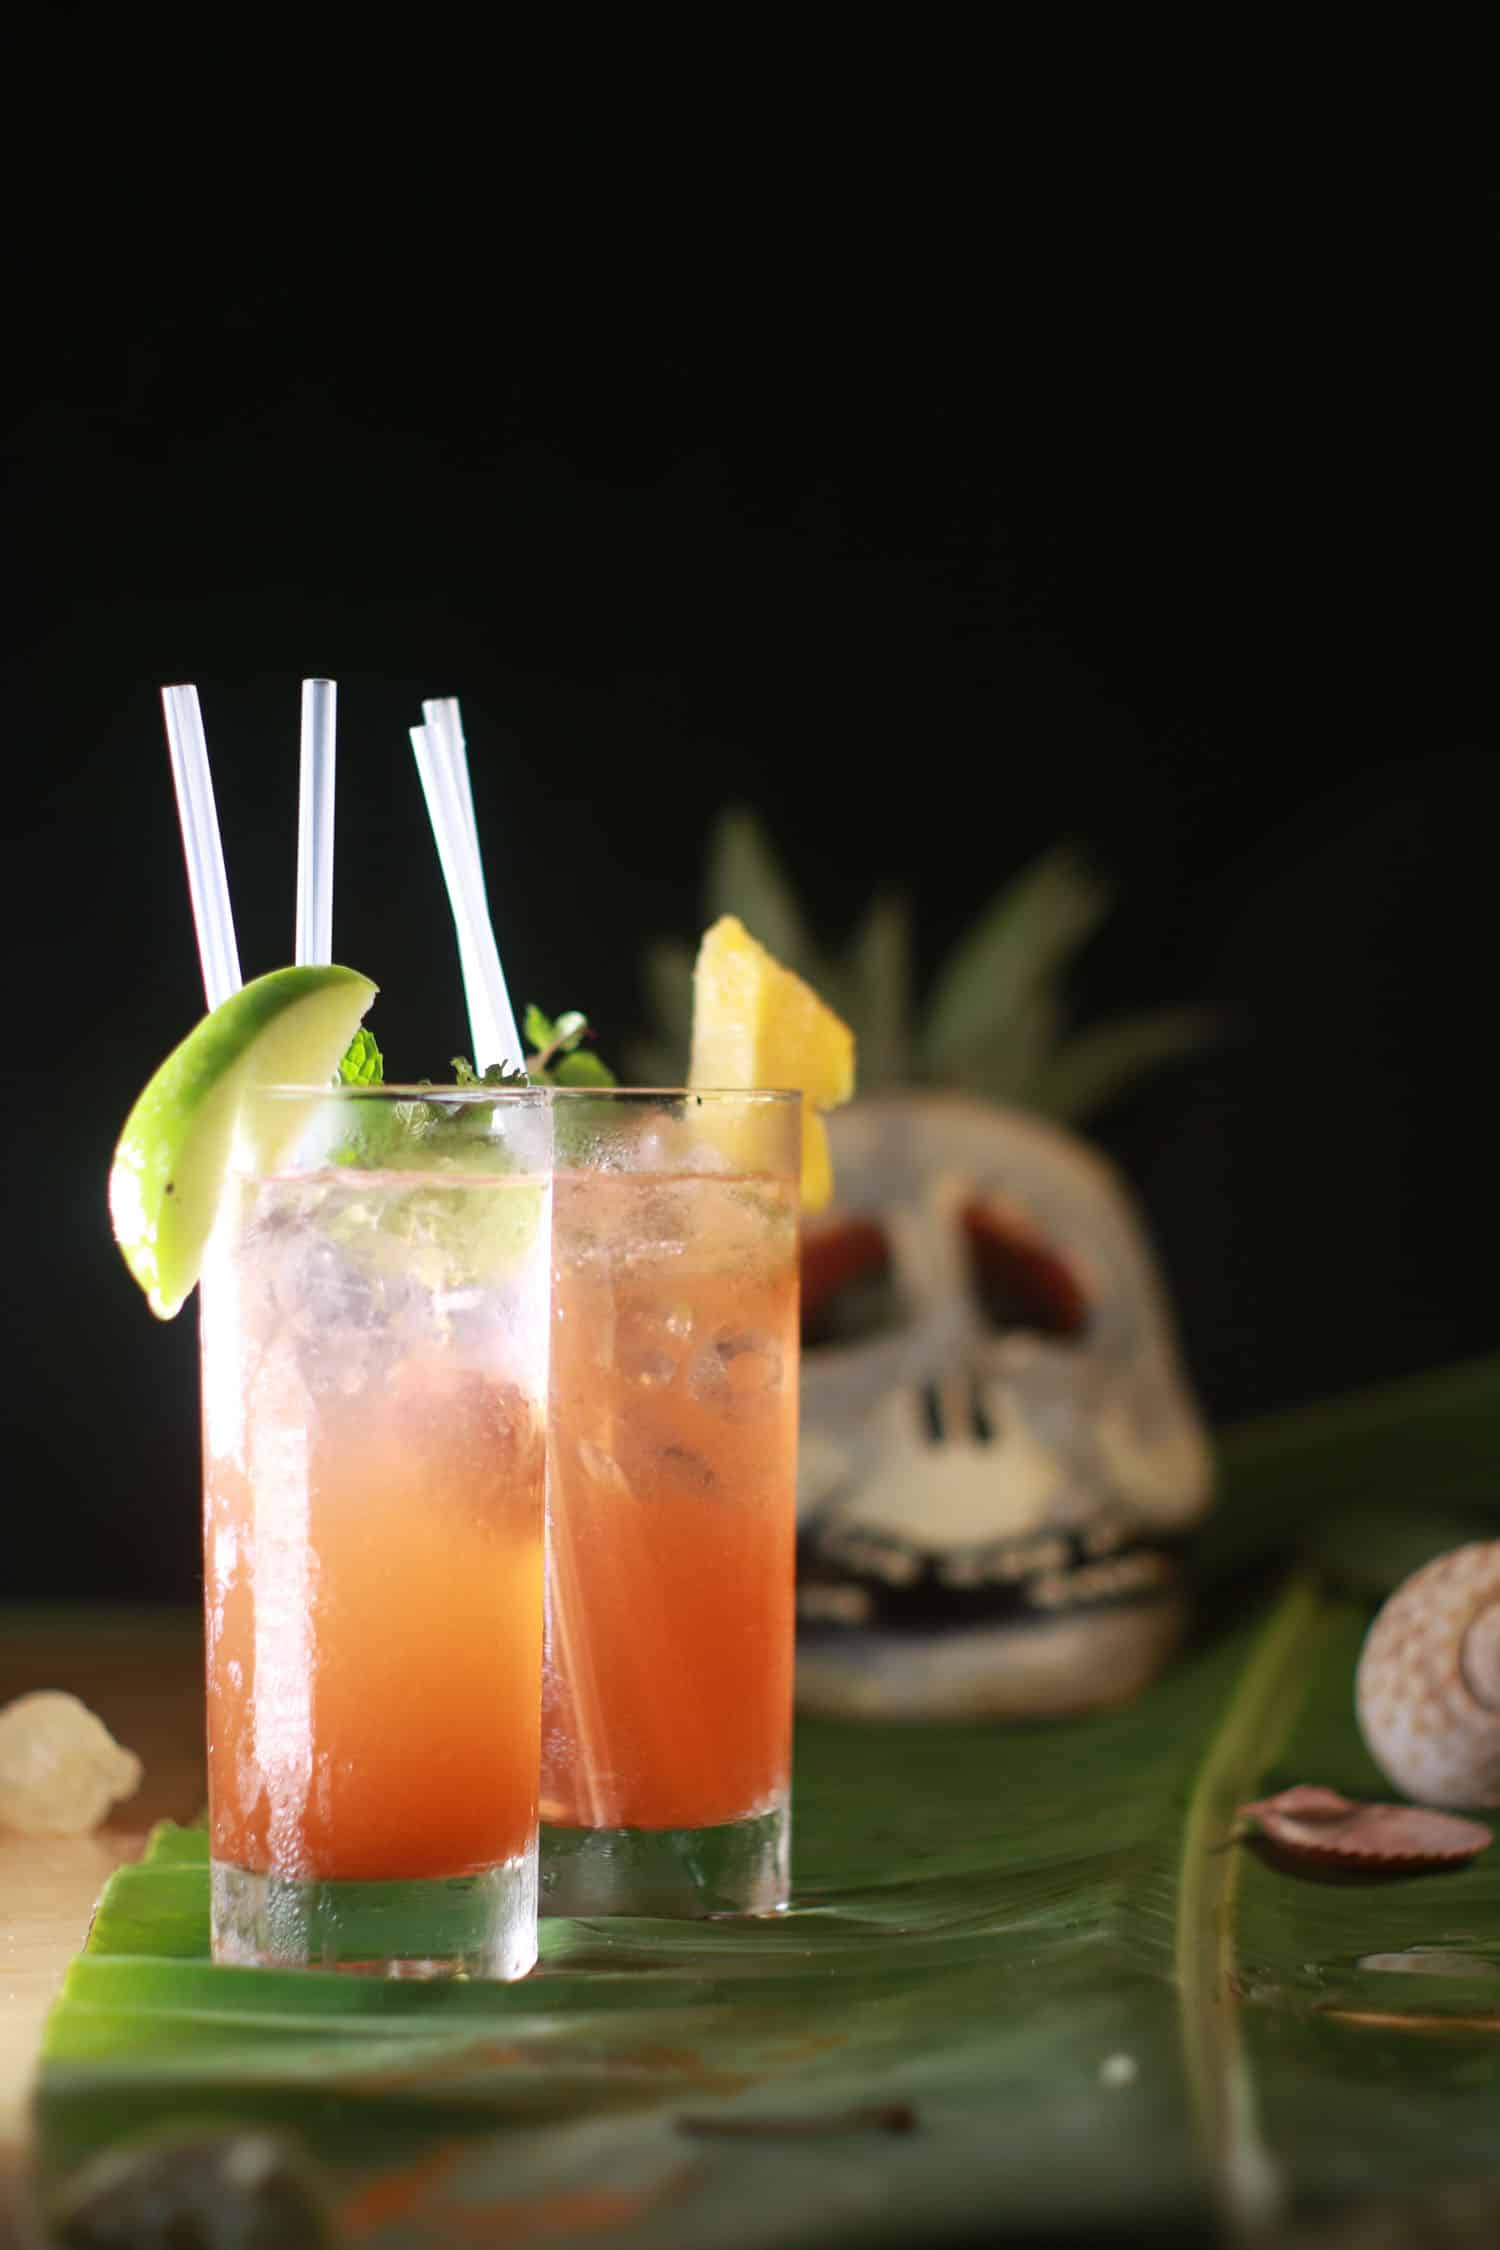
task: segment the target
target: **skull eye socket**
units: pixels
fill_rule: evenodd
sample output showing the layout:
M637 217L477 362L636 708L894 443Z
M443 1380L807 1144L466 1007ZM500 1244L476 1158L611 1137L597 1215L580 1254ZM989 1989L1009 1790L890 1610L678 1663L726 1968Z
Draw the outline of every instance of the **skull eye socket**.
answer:
M866 1217L845 1216L804 1225L801 1246L801 1317L803 1347L850 1342L894 1324L900 1317L888 1238L878 1223Z
M994 1330L1024 1330L1057 1338L1076 1339L1087 1329L1091 1308L1087 1290L1066 1257L1047 1244L1020 1212L996 1197L973 1198L963 1205L959 1217L974 1293Z

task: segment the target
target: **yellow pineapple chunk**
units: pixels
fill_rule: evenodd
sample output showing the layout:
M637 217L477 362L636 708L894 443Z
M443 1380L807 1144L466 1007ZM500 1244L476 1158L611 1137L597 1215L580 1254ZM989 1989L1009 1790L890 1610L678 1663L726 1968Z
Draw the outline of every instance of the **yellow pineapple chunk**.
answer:
M725 915L704 934L696 963L689 1085L703 1089L797 1089L803 1094L802 1204L805 1211L821 1211L832 1197L832 1170L822 1112L848 1101L854 1090L855 1061L853 1033L804 981L778 963L747 931L736 917Z

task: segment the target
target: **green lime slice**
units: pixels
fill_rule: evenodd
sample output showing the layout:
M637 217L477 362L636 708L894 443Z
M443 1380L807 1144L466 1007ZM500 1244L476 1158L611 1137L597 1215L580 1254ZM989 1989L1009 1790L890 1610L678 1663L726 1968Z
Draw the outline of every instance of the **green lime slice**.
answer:
M282 968L251 981L212 1011L165 1060L136 1101L117 1143L109 1183L109 1205L115 1236L127 1265L159 1318L172 1318L195 1286L218 1206L241 1102L253 1087L271 1084L317 1085L332 1082L351 1037L378 991L368 979L345 967L323 965ZM279 1150L259 1149L258 1161L274 1165ZM298 1121L294 1106L287 1125L294 1134Z

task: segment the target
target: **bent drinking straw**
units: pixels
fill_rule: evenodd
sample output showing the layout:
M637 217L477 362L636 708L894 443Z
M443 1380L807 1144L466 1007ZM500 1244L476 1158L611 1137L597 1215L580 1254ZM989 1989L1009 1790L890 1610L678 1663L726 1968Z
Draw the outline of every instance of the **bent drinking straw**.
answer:
M426 699L423 705L429 740L435 739L453 775L471 849L472 867L485 928L493 934L471 783L458 698ZM503 1006L500 1028L505 1037L506 1051L513 1052L518 1068L524 1060L524 1051L497 951L494 964L499 974L499 996ZM463 963L466 986L471 973L470 964Z
M524 1060L490 922L456 699L424 702L427 725L409 729L457 930L476 1068L483 1069L485 1055L493 1051L519 1068ZM603 1729L584 1636L577 1626L579 1611L575 1569L566 1533L554 1524L550 1535L553 1570L552 1626L573 1698L582 1789L592 1827L608 1825L600 1759Z
M427 738L454 773L479 890L479 901L488 920L489 913L476 820L457 698L423 701ZM483 972L460 928L458 935L462 978L471 1025L471 1040L477 1051L478 1039L473 1005L467 996L480 991Z
M198 693L194 685L171 685L160 690L206 1000L210 1012L241 987L242 980Z
M572 1701L577 1757L577 1778L590 1829L619 1825L614 1813L614 1793L609 1786L602 1757L605 1732L598 1688L586 1631L582 1623L577 1565L572 1535L549 1504L547 1535L551 1597L550 1626L556 1641L556 1655Z
M459 787L459 795L474 853L481 895L488 905L472 790L458 698L424 699L423 716L430 733L435 734L454 771Z
M330 964L332 960L333 844L335 792L336 683L322 678L302 681L295 954L296 964Z
M497 1062L516 1070L522 1068L523 1054L484 899L477 846L471 839L460 786L451 757L430 727L413 728L409 731L461 947L476 1070Z

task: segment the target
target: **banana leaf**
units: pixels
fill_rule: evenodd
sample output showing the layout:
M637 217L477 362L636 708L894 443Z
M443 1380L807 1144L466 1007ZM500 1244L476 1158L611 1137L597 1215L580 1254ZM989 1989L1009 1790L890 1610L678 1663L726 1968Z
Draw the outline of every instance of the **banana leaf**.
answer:
M1500 1357L1247 1424L1223 1440L1224 1493L1197 1555L1203 1618L1196 1647L1133 1708L1045 1729L802 1726L797 1747L796 1905L775 1923L544 1922L542 1966L521 1986L411 1985L211 1966L204 1836L169 1827L112 1879L47 2027L37 2101L41 2184L49 2194L83 2177L101 2148L145 2149L161 2124L271 2128L316 2164L342 2241L388 2246L450 2240L715 2246L1274 2239L1392 2243L1495 2239L1500 2216L1500 1852L1440 1875L1354 1883L1289 1872L1235 1833L1235 1806L1297 1781L1386 1795L1353 1725L1351 1677L1374 1593L1443 1545L1495 1532ZM1274 1582L1298 1550L1317 1564Z
M1221 1433L1218 1446L1224 1496L1198 1540L1193 1562L1200 1588L1231 1588L1270 1557L1296 1555L1316 1564L1349 1589L1381 1596L1423 1562L1468 1540L1500 1537L1500 1354L1488 1356L1254 1419Z
M1379 1792L1350 1717L1350 1680L1368 1606L1298 1578L1255 1616L1209 1638L1134 1707L1058 1729L802 1727L798 1740L796 1906L775 1923L546 1922L540 1970L519 1986L394 1984L210 1966L204 1837L170 1828L111 1882L47 2027L37 2105L44 2181L55 2186L94 2151L163 2121L272 2126L317 2160L342 2240L388 2249L423 2242L748 2246L1226 2239L1331 2219L1365 2196L1422 2224L1456 2180L1500 2206L1500 1853L1440 1876L1342 1886L1280 1871L1233 1834L1240 1801L1298 1780Z

